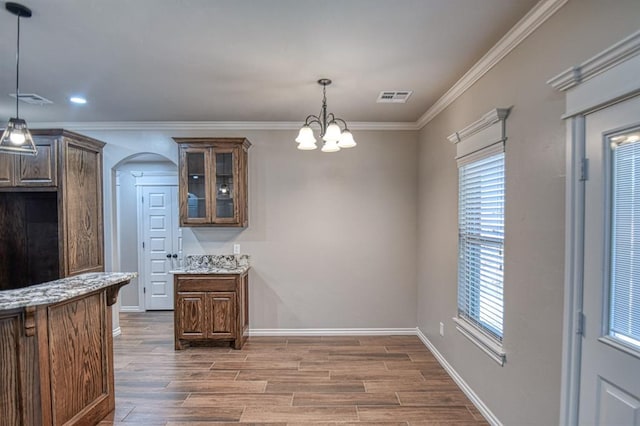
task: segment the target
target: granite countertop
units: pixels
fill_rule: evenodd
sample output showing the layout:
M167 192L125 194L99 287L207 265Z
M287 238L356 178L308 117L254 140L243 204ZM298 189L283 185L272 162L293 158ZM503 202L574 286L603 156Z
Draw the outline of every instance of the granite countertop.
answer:
M137 273L112 272L108 273L87 273L18 289L0 291L0 311L24 307L56 303L89 293L104 288L127 281L137 277Z
M168 271L174 274L243 274L250 268L248 255L190 255L185 257L184 262L184 267Z
M169 271L170 273L175 274L242 274L250 269L250 266L241 266L243 267L231 268L233 269L225 268L203 268L177 269Z

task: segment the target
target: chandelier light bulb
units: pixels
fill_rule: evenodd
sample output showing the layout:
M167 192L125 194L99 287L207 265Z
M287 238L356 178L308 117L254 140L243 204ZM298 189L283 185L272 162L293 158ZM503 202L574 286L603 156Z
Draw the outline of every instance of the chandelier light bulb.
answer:
M12 144L17 145L23 145L26 140L26 138L24 134L21 130L14 130L10 133L9 138Z
M342 134L338 143L339 148L351 148L356 146L357 145L355 141L351 132L350 131L345 129L342 133Z

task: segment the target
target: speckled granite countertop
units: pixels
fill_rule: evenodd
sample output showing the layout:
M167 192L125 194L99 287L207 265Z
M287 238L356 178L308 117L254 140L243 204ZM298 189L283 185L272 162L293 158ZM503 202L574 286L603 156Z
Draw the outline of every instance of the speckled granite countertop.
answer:
M221 268L208 268L186 269L177 269L169 271L170 273L175 274L242 274L249 270L250 266L248 266L231 269Z
M243 274L250 268L248 255L190 255L185 257L184 262L184 267L169 271L170 273L177 274Z
M56 303L127 281L137 277L137 273L110 272L112 273L87 273L31 286L19 289L0 291L0 311L24 307Z

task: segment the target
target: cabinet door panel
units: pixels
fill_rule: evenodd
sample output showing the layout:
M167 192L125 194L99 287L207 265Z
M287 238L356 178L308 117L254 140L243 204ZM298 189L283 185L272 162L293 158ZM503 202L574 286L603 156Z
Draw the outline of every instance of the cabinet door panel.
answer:
M239 225L239 206L238 202L240 190L239 185L238 148L214 148L213 155L213 159L215 174L215 178L212 198L214 206L213 211L214 217L213 222L216 224L235 224Z
M11 154L2 153L0 156L0 187L10 187L14 185L13 177L14 163L15 155Z
M201 292L197 293L185 293L177 293L176 304L176 310L175 314L178 320L177 331L179 339L202 339L206 337L205 306L205 293Z
M17 157L16 180L16 186L25 187L41 187L56 186L57 182L57 160L56 141L53 139L43 139L36 138L35 142L37 151L37 156L21 155Z
M209 317L207 319L209 327L209 336L218 338L227 337L231 338L235 336L235 293L231 292L215 292L211 293L207 293L208 303L208 313Z
M206 224L211 222L210 179L211 181L210 148L185 148L181 150L180 169L180 209L181 225L190 224Z
M103 260L102 183L102 161L101 153L93 151L82 146L69 143L65 149L64 168L65 166L64 197L65 257L65 276L94 271L102 271L104 267Z

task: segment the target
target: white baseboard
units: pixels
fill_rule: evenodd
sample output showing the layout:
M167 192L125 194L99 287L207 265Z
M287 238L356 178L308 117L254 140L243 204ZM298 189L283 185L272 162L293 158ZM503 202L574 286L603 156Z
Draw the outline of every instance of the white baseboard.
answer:
M120 308L120 312L135 312L137 313L144 312L146 311L142 308L134 305L135 306L121 306Z
M113 329L113 337L119 336L121 333L121 327L116 327L118 328Z
M248 336L352 336L375 335L416 335L416 328L324 328L322 329L308 328L302 329L249 329Z
M455 370L446 360L443 356L422 332L419 328L416 328L416 334L425 345L433 354L441 365L458 385L466 396L468 397L489 423L494 426L503 426L500 421L483 402L473 390Z

